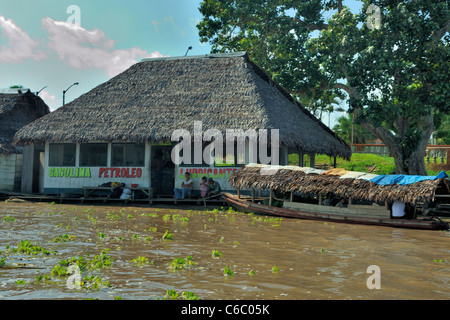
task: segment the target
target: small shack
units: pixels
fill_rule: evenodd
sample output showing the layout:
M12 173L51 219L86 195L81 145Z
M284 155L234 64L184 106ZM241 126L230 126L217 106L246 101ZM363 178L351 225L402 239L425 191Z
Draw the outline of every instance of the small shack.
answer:
M0 191L9 191L20 192L22 184L22 174L23 170L31 170L31 174L39 175L39 167L33 168L23 167L23 148L19 146L13 146L13 138L16 132L24 126L45 115L50 113L49 108L41 98L35 95L28 90L24 92L23 89L9 90L0 91ZM35 185L33 190L38 191L40 185ZM39 160L39 154L35 155ZM35 165L39 165L38 160ZM37 184L39 179L35 179ZM31 189L34 186L30 185Z
M118 182L152 189L154 195L173 195L173 188L180 185L186 172L190 172L197 190L202 177L212 177L221 184L223 190L232 190L228 180L230 176L249 161L248 139L245 140L245 154L234 154L232 163L225 164L197 162L177 164L171 157L175 142L171 140L174 131L182 129L194 136L195 124L201 123L201 136L211 128L225 135L228 129L245 130L279 130L279 162L287 165L288 153L309 154L324 154L349 158L352 152L347 144L278 85L271 80L264 71L250 60L246 52L167 58L146 59L132 66L127 70L46 116L21 129L15 136L15 144L20 145L45 145L45 165L44 194L81 193L89 186L97 186L109 182ZM202 151L209 144L202 142ZM245 163L238 163L239 156ZM194 147L195 140L190 141Z

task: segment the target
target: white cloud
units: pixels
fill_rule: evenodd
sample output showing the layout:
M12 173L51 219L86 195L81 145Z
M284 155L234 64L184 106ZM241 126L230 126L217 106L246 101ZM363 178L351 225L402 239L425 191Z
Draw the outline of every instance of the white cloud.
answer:
M75 24L61 21L56 21L48 17L42 20L42 25L49 32L48 42L48 46L55 51L60 59L68 62L70 66L79 69L89 69L96 68L104 70L108 76L112 77L122 72L137 62L139 58L156 57L163 57L158 51L150 53L138 47L127 49L114 49L114 41L106 37L103 31L99 29L88 30Z
M44 102L48 105L51 111L52 111L56 110L59 106L59 102L56 96L57 95L51 94L45 90L42 90L39 95Z
M0 48L0 63L16 63L29 58L38 61L45 58L45 54L41 50L37 49L39 43L33 39L12 20L0 15L0 25L2 32L2 36L8 40L8 45L2 45Z

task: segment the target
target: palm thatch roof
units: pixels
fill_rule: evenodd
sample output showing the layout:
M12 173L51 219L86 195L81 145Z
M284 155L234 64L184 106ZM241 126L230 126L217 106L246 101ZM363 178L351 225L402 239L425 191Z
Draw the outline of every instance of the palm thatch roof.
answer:
M329 171L293 166L282 166L274 167L256 164L251 164L241 168L230 177L229 181L232 187L239 189L274 189L283 192L292 192L320 194L332 194L341 197L374 202L397 201L414 204L427 201L434 200L437 190L439 189L438 193L448 193L449 183L447 178L431 180L427 180L405 185L396 184L384 185L377 184L369 180L371 178L377 175L365 175L364 173L350 172L343 170L329 170Z
M69 141L83 143L93 141L154 142L170 140L173 130L184 129L194 133L194 121L202 121L202 131L213 128L220 130L224 136L227 129L279 129L280 144L296 151L325 154L332 156L337 155L348 159L352 152L346 143L301 105L281 87L273 82L261 69L250 60L245 52L228 54L216 54L186 57L146 59L134 65L127 70L45 117L24 128L17 133L15 143L22 144Z
M45 115L50 113L49 108L42 99L31 93L29 90L24 93L20 92L12 93L0 93L0 154L21 153L23 148L19 147L15 147L12 145L14 136L17 131L24 126Z

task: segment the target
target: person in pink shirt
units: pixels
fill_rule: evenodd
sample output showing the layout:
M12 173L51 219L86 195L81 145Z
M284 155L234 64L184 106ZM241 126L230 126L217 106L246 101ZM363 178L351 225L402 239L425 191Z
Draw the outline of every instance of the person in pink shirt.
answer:
M206 177L202 177L202 182L200 184L201 197L204 198L205 198L208 190L207 178Z

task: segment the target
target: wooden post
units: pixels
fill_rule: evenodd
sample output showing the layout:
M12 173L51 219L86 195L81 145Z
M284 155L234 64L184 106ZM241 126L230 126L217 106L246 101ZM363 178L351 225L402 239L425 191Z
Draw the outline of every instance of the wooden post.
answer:
M315 168L315 153L311 153L310 156L310 166L311 168Z
M293 202L293 197L294 193L295 192L291 191L290 196L290 202Z
M255 202L255 190L256 189L252 188L251 197L252 195L252 202Z
M304 156L303 152L299 152L298 154L299 158L299 164L298 162L299 167L303 167L304 165Z
M33 179L34 157L34 145L28 145L24 147L23 148L23 163L22 172L21 191L22 193L26 193L31 194L33 190Z
M273 190L271 187L270 191L269 202L269 206L273 205L272 204L273 196Z
M237 195L240 200L241 197L240 192L240 188L238 188L237 191Z
M322 193L319 193L319 205L323 204L322 203L323 197Z

